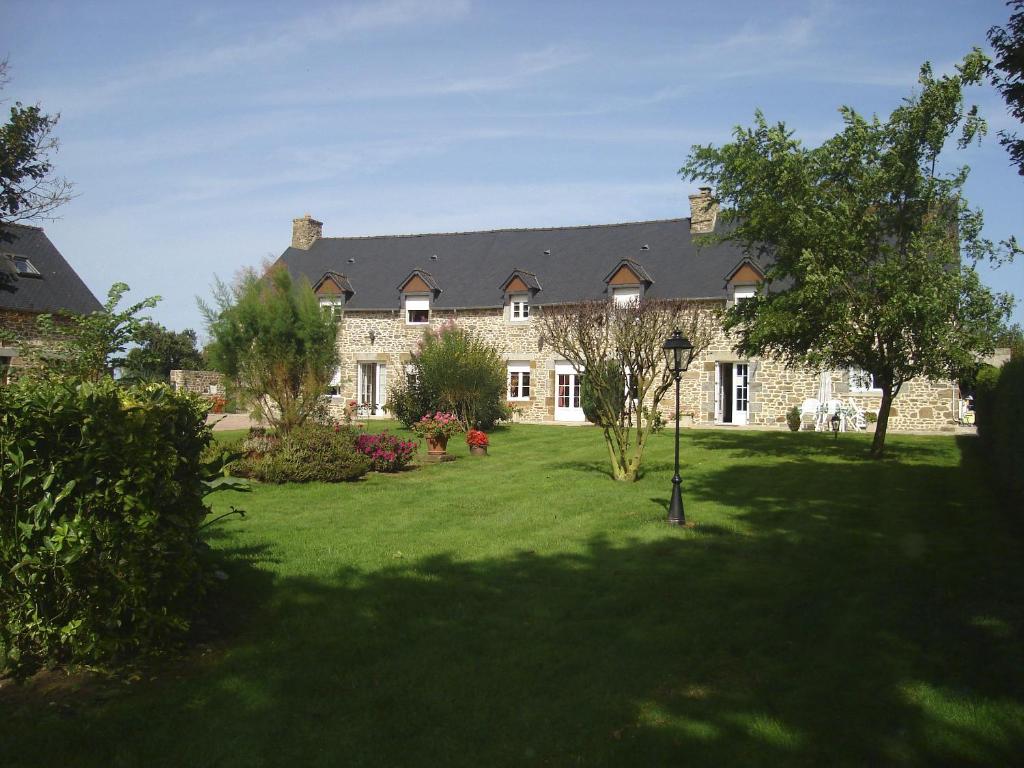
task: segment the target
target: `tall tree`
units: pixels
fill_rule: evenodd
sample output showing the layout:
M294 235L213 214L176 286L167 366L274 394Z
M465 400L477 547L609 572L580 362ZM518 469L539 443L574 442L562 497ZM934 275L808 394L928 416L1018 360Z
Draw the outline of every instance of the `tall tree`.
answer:
M38 104L27 107L17 101L11 108L9 121L0 126L0 224L49 217L55 209L67 202L71 197L72 184L67 179L52 176L53 167L50 156L59 149L59 142L52 134L60 115L45 115ZM8 61L0 61L0 89L8 83ZM9 234L0 232L0 241L11 239Z
M1019 249L1013 238L997 246L982 236L982 212L969 208L962 194L968 168L939 173L938 161L948 139L959 131L961 148L982 135L986 127L975 108L965 108L963 89L982 80L988 61L975 49L952 74L935 77L928 63L920 69L919 88L883 121L864 118L849 107L840 109L845 128L816 148L806 149L783 123L770 125L758 111L753 128L736 128L733 142L722 147L694 146L681 175L715 183L727 225L717 237L768 254L766 282L758 296L729 310L725 326L737 334L737 349L748 355L775 355L790 363L870 372L883 393L871 454L882 456L892 401L906 382L914 377L953 378L972 367L977 356L991 353L995 336L1013 304L1009 295L994 294L982 285L973 265L980 259L1012 258Z
M179 369L188 370L203 370L206 366L203 357L197 347L197 336L195 330L189 329L179 332L169 330L159 323L147 322L141 325L134 337L139 346L128 351L123 366L126 376L143 380L168 381L171 370Z
M284 267L272 267L261 276L253 270L246 271L232 287L216 280L213 306L200 301L199 305L206 319L211 342L207 348L210 365L231 379L240 392L266 421L285 433L300 425L317 412L338 362L335 345L337 328L332 317L321 312L318 302L307 281L296 283Z
M1024 0L1009 0L1007 4L1013 11L1005 27L993 26L988 30L988 37L996 55L994 70L990 74L992 82L1002 95L1009 109L1010 114L1019 122L1024 123ZM1000 142L1008 151L1012 161L1017 167L1020 174L1024 176L1024 138L1013 132L1004 130L999 132Z
M715 307L695 302L664 300L644 300L620 304L608 300L542 307L540 314L545 339L555 351L584 375L590 403L588 416L603 429L613 479L632 482L637 479L647 441L656 426L658 406L675 380L665 368L662 345L675 329L680 329L693 345L691 361L707 348L720 326L720 315Z

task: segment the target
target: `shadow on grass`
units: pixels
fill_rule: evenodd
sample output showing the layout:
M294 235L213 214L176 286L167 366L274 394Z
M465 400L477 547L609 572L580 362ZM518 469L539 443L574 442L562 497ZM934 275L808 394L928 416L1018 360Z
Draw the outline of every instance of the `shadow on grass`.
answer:
M101 764L192 765L677 765L791 765L1012 764L1024 748L1024 658L1021 651L1021 545L1002 537L992 501L979 495L983 484L954 467L849 461L826 467L801 457L782 468L732 464L689 479L685 500L734 506L743 534L711 525L617 545L595 536L578 552L467 561L441 554L368 572L340 568L315 579L268 573L266 547L226 550L234 610L223 618L240 634L237 646L192 686L152 687L146 705L113 705L101 722L62 723L63 737Z

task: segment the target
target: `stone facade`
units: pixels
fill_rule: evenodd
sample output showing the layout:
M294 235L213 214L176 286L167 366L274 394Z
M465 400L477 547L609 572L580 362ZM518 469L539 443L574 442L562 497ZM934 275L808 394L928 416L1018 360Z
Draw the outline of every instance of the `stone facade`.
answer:
M26 363L20 355L22 344L45 346L50 339L40 336L36 324L39 313L7 309L0 309L0 364L4 369L9 369L10 376L16 375L17 368L23 368ZM52 315L58 328L68 321L58 314ZM6 378L6 370L0 376Z
M223 375L212 371L180 370L171 370L170 375L170 383L173 389L186 391L202 395L219 395L224 396L226 392Z
M385 368L385 391L404 371L425 330L452 321L487 338L508 362L528 366L531 373L531 392L528 400L510 402L518 411L516 421L549 422L555 419L556 364L559 360L544 342L538 317L512 322L507 304L502 311L495 309L453 310L431 309L429 324L407 324L401 310L379 311L346 311L340 316L338 342L340 365L336 391L329 408L340 418L349 399L359 402L358 373L360 363L374 363ZM785 428L785 411L819 395L819 373L806 369L792 369L772 359L741 359L733 350L733 342L722 330L681 379L681 411L685 423L708 425L716 423L716 366L727 363L747 363L748 371L749 405L746 422L756 426ZM906 383L894 403L889 427L894 430L948 430L954 426L956 389L954 383L917 380ZM848 372L833 372L833 396L844 401L853 400L866 410L877 412L881 397L880 392L850 392ZM666 419L674 416L674 397L667 396L659 407Z

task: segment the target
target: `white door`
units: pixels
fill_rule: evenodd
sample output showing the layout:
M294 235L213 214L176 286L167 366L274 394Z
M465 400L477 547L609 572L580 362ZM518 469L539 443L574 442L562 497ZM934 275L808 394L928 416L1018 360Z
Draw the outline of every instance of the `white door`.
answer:
M376 415L382 415L382 409L386 401L386 365L377 363L359 363L358 368L358 404L361 415L371 416Z
M744 425L748 423L749 401L749 384L748 380L749 368L748 363L734 363L733 368L733 419L732 423L739 425Z
M748 423L749 403L749 365L745 363L717 363L715 369L715 422L723 424L744 425Z
M580 395L580 374L568 363L556 363L555 370L555 421L564 421L581 422L586 420L581 406Z

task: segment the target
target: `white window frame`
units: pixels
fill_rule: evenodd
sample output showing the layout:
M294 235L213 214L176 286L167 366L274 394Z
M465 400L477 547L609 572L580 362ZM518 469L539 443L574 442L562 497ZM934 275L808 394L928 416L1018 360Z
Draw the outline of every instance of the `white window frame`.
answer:
M319 297L319 305L322 312L330 314L335 323L342 321L343 316L343 310L345 302L344 296L333 296L329 297Z
M612 300L617 305L622 305L641 301L642 287L638 285L627 285L613 286L612 291Z
M339 364L334 371L328 385L328 396L332 398L342 398L341 385L341 368Z
M738 284L733 286L733 301L735 305L747 299L754 298L757 293L757 288L756 284Z
M869 373L863 370L854 368L848 369L848 377L850 392L855 393L882 393L881 387L876 386L874 374Z
M533 389L533 380L531 368L528 362L513 362L507 363L506 396L509 401L517 402L530 401ZM514 373L518 376L518 394L512 397L512 378ZM528 379L524 386L523 379L524 373ZM522 394L525 386L526 394Z
M509 318L511 322L525 322L529 320L530 316L530 309L529 294L511 294L509 300Z
M430 321L431 303L429 294L407 294L403 296L403 310L406 325L428 325ZM424 321L414 321L410 320L410 310L427 310L427 319Z

